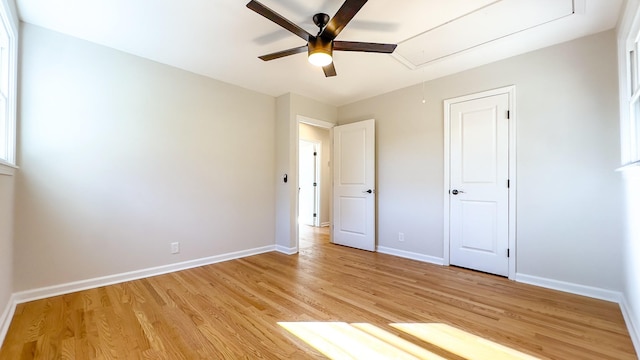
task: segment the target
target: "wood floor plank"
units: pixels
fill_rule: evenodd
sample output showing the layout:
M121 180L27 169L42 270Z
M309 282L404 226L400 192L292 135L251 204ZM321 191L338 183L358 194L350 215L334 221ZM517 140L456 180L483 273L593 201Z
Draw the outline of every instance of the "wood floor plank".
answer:
M489 357L556 359L637 359L618 304L518 283L499 277L453 267L445 267L333 245L328 242L328 232L325 228L303 231L300 254L291 256L273 252L169 274L59 296L18 305L0 354L1 359L324 359L329 354L347 354L370 358L373 354L413 358L456 359Z

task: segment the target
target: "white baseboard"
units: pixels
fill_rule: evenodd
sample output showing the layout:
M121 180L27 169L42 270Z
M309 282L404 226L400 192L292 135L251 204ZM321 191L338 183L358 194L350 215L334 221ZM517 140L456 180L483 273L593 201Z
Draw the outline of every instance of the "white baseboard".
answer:
M299 252L297 247L292 247L288 248L284 246L280 245L276 245L274 250L287 255L293 255Z
M424 262L430 263L438 265L443 265L445 261L441 258L431 256L412 252L405 251L387 247L377 246L377 251L381 253L387 254L419 261Z
M15 312L16 306L17 304L15 299L15 295L12 295L9 300L4 310L0 316L0 347L3 343L8 331Z
M626 299L626 297L622 296L619 303L627 328L635 349L637 354L640 355L640 323L636 322L630 307Z
M515 279L516 281L529 284L551 289L589 297L612 302L619 303L623 297L621 292L572 283L530 275L519 273L517 273Z
M323 222L319 225L322 227L328 227L330 226L330 222Z
M18 292L13 295L17 304L70 293L113 284L145 278L216 263L274 251L276 246L270 245L262 247L229 253L198 259L134 271L62 284Z

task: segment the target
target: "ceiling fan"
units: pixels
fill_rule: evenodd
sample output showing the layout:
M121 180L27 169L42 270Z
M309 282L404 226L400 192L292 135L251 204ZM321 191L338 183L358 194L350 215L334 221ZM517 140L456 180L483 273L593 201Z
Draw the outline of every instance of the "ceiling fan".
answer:
M321 66L326 77L336 76L336 71L333 62L333 51L349 51L383 53L392 53L397 45L391 44L344 41L334 40L355 15L368 0L346 0L332 19L326 13L318 13L313 16L313 21L319 28L318 34L314 36L308 32L257 1L252 0L245 6L277 24L306 41L306 45L285 50L258 57L264 61L268 61L307 51L309 62L317 66Z

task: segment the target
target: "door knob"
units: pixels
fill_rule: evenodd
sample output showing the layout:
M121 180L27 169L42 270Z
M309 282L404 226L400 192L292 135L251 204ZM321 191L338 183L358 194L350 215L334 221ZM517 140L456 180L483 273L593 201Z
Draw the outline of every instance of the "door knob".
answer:
M368 189L368 190L362 192L365 193L369 193L370 194L374 192L372 189Z
M460 190L460 191L456 189L452 190L451 192L453 195L457 195L459 193L464 193L464 191Z

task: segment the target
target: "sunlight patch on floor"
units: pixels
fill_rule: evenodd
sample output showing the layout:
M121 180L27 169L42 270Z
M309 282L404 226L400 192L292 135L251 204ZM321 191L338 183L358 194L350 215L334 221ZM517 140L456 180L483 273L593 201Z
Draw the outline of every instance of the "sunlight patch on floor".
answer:
M421 347L374 325L366 323L324 322L279 322L278 324L331 359L417 359L440 360L445 358ZM394 328L441 348L452 354L469 359L538 359L531 356L483 338L445 324L437 323L389 324Z
M438 323L408 323L404 324L389 324L393 327L462 357L469 359L528 359L533 360L538 358L526 354L451 326L446 324Z

